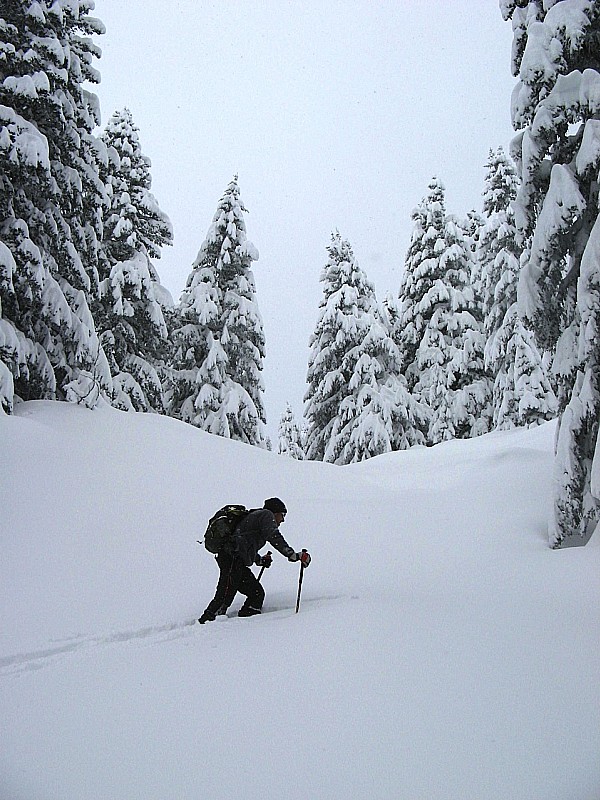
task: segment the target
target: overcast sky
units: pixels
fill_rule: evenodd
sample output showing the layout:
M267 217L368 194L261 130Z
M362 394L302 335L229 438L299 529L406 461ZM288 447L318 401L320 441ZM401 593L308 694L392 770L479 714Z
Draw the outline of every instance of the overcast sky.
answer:
M254 272L267 343L265 371L267 417L273 439L286 401L302 416L310 333L315 327L322 292L319 280L332 230L349 239L360 265L375 284L378 297L397 292L412 228L410 215L435 174L445 183L448 211L464 216L471 207L480 211L485 164L490 148L508 147L513 134L510 122L510 95L515 82L510 71L512 30L502 19L496 0L172 0L96 0L95 14L106 25L106 34L97 40L104 54L97 65L103 77L97 91L104 125L115 110L129 107L140 130L142 150L152 161L153 193L173 223L175 240L156 264L162 282L177 301L225 188L236 173L245 207L248 237L261 253Z

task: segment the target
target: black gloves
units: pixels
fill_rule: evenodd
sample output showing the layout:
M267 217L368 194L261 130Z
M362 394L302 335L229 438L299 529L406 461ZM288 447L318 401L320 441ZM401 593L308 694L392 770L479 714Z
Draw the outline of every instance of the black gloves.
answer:
M269 568L272 564L272 556L268 553L263 556L259 556L257 560L257 565L264 568Z

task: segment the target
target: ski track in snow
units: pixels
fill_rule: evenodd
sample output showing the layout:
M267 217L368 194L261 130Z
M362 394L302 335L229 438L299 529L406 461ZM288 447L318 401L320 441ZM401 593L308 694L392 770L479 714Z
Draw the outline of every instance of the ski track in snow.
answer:
M160 625L143 627L135 630L118 632L102 636L77 636L63 640L63 644L32 651L0 657L0 676L11 675L41 669L53 663L59 657L91 649L91 648L131 642L157 637L164 635L159 641L169 641L191 635L196 629L201 630L196 617L182 622L165 623ZM358 599L354 596L333 595L314 598L308 598L302 601L302 607L347 599ZM263 616L278 612L283 616L293 615L296 609L288 607L267 607L263 609ZM237 619L235 613L226 619ZM246 625L252 618L242 620ZM204 629L210 629L212 625L205 625Z
M197 621L194 619L183 622L171 623L155 626L150 626L131 631L118 632L104 636L78 637L61 645L54 646L25 653L20 653L0 658L0 675L14 674L20 672L40 669L46 666L57 657L82 651L93 647L110 645L116 643L124 643L156 636L160 634L174 634L167 637L174 638L185 635L187 629L192 627Z

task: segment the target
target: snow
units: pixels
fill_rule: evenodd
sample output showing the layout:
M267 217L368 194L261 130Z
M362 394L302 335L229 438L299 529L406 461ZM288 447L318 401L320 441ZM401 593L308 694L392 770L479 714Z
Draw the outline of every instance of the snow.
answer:
M50 85L48 77L45 72L38 72L31 75L26 75L18 77L10 76L4 79L3 85L7 91L26 96L32 100L38 100L38 92L50 92Z
M539 283L552 260L561 236L568 232L577 216L584 212L586 204L570 166L556 164L552 166L549 188L546 194L533 237L529 261L524 264L519 276L518 295L519 312L524 318L533 319L539 306Z
M576 69L566 75L559 75L551 92L540 104L535 114L533 128L534 135L544 134L550 131L556 132L565 121L574 123L584 116L596 115L600 110L600 76L595 69L587 69L582 73Z
M405 798L409 800L596 800L600 789L600 690L597 679L600 585L600 540L594 535L586 547L552 551L546 541L555 424L383 455L349 467L294 460L205 433L168 417L38 401L18 405L14 415L0 417L4 469L0 475L2 549L0 595L4 615L0 659L0 795L11 800L167 800L286 798ZM228 501L256 505L272 494L283 497L289 510L283 533L292 546L308 548L314 559L304 578L300 614L293 614L299 572L279 556L263 578L268 614L253 619L232 618L201 627L191 623L212 596L217 572L211 557L196 544L212 511Z
M578 151L575 162L578 175L582 175L589 169L596 168L600 161L600 120L588 119L585 123L581 146Z
M22 164L34 168L40 168L47 171L50 169L48 143L46 137L33 125L7 106L0 105L0 119L2 126L0 133L0 149L7 152L9 160L16 164Z

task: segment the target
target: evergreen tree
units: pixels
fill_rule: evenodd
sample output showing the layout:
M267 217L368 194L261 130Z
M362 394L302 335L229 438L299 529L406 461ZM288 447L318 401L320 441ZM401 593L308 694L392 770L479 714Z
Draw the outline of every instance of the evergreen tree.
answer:
M516 289L519 271L519 249L516 242L516 231L512 206L519 184L515 169L500 146L496 151L490 151L487 164L483 196L483 209L487 220L480 231L477 249L477 257L483 279L483 305L486 335L489 339L500 327L507 311L516 299Z
M517 427L536 425L555 417L557 413L557 401L546 372L532 332L526 328L518 313L517 303L513 303L506 313L501 326L492 338L486 343L486 356L489 361L498 365L498 370L495 375L493 392L494 411L493 424L496 429L509 429Z
M149 257L160 258L160 246L172 243L172 228L169 219L161 210L151 191L150 160L142 154L138 130L128 109L111 116L102 137L109 153L104 178L110 203L104 224L103 258L100 269L101 274L100 295L96 316L102 342L109 359L113 376L114 396L113 404L125 410L164 412L162 385L156 367L166 350L167 330L161 306L154 293L160 282Z
M344 464L362 460L378 454L424 442L422 431L424 425L422 408L410 397L404 378L399 374L400 354L387 329L382 312L377 303L373 286L358 265L349 243L336 232L328 248L329 258L321 277L324 295L320 305L320 315L310 343L311 349L308 372L305 414L307 421L306 455L309 459Z
M557 548L568 536L585 536L600 520L599 488L593 476L600 471L600 462L595 464L600 410L600 226L598 219L600 151L598 146L600 106L600 3L594 0L563 0L543 4L536 0L501 0L504 19L512 18L515 35L513 50L513 72L520 80L513 94L512 117L514 128L520 131L511 148L522 181L514 206L520 245L524 252L518 292L520 309L533 326L538 341L543 348L554 352L553 373L558 378L560 417L554 480L554 512L550 524L550 542Z
M287 402L285 410L281 416L278 433L278 453L298 460L304 460L304 450L302 440L302 434L294 415L291 406Z
M245 209L241 201L236 177L229 185L219 204L211 225L194 264L181 299L177 323L173 332L175 352L172 385L170 393L170 413L210 432L262 447L266 446L265 418L263 400L262 362L265 350L262 320L258 309L251 263L259 258L257 250L247 239L243 213Z
M472 311L478 322L482 323L484 318L483 303L484 288L483 287L484 278L481 271L481 266L477 258L477 249L480 233L485 221L484 217L474 210L467 212L467 217L461 225L465 240L469 248L472 255L471 262L471 268L470 283L473 290L474 299L474 303Z
M98 253L102 230L102 210L107 198L96 167L104 149L91 133L98 122L97 97L82 88L85 81L97 84L100 78L91 61L101 53L89 37L104 30L102 24L86 14L94 6L90 0L9 0L0 9L0 281L0 407L11 412L15 395L23 399L56 398L95 404L102 392L111 392L111 377L106 358L99 343L90 309L90 300L98 293Z
M413 229L410 243L405 262L405 268L399 291L399 300L395 314L395 322L394 337L400 348L403 360L402 371L406 378L409 389L413 390L418 379L417 349L423 337L428 317L424 310L424 300L435 292L435 274L433 268L437 262L439 248L444 246L445 228L445 190L443 184L437 178L433 178L429 186L428 194L412 213ZM431 303L425 303L425 310L431 311Z
M151 190L151 160L142 153L139 137L139 130L129 109L126 108L113 114L106 126L102 138L108 148L114 148L119 158L110 162L107 177L111 190L112 205L109 215L111 245L115 255L123 255L122 248L132 247L136 250L145 251L150 258L161 258L161 247L173 243L173 230L169 218L161 209Z
M206 245L205 241L195 261L173 318L172 344L173 352L173 367L168 402L169 414L175 417L216 435L229 437L229 426L224 403L227 380L226 364L227 358L220 341L222 312L220 291L217 284L216 265L206 257Z
M429 193L413 214L414 229L406 261L406 269L400 289L400 309L396 325L395 336L404 355L403 369L415 398L428 407L430 416L428 438L430 445L452 437L464 438L486 432L489 428L491 412L490 399L491 386L483 362L484 339L478 318L478 306L471 281L473 262L471 246L456 218L446 215L443 183L434 178L429 187Z
M538 424L556 415L556 400L532 333L524 325L518 313L516 304L519 269L519 252L516 243L516 231L511 203L515 199L518 186L516 171L502 149L498 148L495 152L490 151L483 197L487 221L480 232L477 257L484 280L484 303L486 343L485 352L486 367L494 378L493 399L494 413L493 424L496 429L503 429Z

